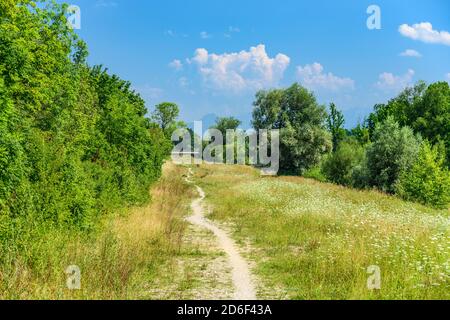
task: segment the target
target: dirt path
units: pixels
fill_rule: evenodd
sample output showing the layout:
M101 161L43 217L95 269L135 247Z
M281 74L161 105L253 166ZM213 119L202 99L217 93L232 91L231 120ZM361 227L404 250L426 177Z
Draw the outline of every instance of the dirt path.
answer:
M200 197L192 202L191 206L193 213L193 215L187 219L192 224L208 230L212 232L217 237L220 247L227 255L230 266L232 270L232 280L234 288L234 300L256 300L256 294L250 270L248 264L241 256L234 242L225 231L216 226L216 225L205 217L202 203L205 197L205 193L199 186L195 185ZM191 169L189 169L189 177L185 180L189 183L193 183L190 179L193 173Z

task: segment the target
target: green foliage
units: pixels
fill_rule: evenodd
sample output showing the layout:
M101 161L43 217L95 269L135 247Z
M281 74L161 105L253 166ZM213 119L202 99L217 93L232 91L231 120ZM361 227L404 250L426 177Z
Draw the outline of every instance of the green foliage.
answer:
M333 152L336 152L340 142L345 138L346 132L343 126L345 122L344 116L342 112L338 110L335 104L331 102L330 107L330 113L327 119L327 127L332 136Z
M313 179L322 182L326 182L328 181L322 170L321 165L318 165L306 171L303 175L304 178Z
M438 147L432 147L428 142L424 142L421 147L418 157L410 171L407 171L402 174L396 186L398 194L405 199L419 202L423 204L430 205L439 208L447 208L450 201L450 172L445 166L445 157L439 151Z
M437 144L441 141L445 144L447 157L447 166L450 166L450 88L448 82L438 82L427 86L424 82L420 82L413 87L406 89L395 98L391 100L386 104L376 105L374 111L369 117L367 121L367 125L372 136L374 132L376 125L384 121L391 115L401 126L409 126L417 133L421 134L422 137L428 140L433 144Z
M92 228L97 216L116 208L142 202L148 199L148 187L160 176L162 164L167 154L168 142L162 131L144 117L147 112L142 98L131 90L129 83L109 74L103 67L90 68L86 65L87 47L66 24L65 7L48 2L43 10L32 1L7 1L0 2L0 216L0 220L6 223L0 230L0 243L11 237L20 235L11 231L12 226L31 223L46 225L64 225L87 229Z
M370 141L370 133L369 129L359 122L358 125L347 132L348 135L355 138L361 145L366 145L371 142Z
M421 138L414 135L413 131L407 127L400 128L399 124L395 121L393 117L389 117L382 123L377 125L374 132L373 142L369 147L367 151L367 164L369 183L370 186L375 186L383 191L391 193L395 192L395 185L401 174L411 168L417 156L420 146Z
M447 160L447 164L450 168L450 85L446 82L438 82L429 86L414 111L414 117L413 128L433 144L436 144L442 141L446 145Z
M376 125L380 124L386 120L391 115L400 126L408 126L413 127L414 118L416 117L414 111L420 103L423 95L427 87L426 82L420 81L415 86L407 88L396 97L392 99L386 104L379 104L375 105L373 113L369 115L367 122L371 137L373 136Z
M233 141L227 141L227 130L236 130L241 125L241 121L233 117L220 117L216 119L215 124L208 129L215 129L219 130L222 134L223 138L223 142L222 157L225 164L227 157L232 158L226 153L230 150L232 150L231 154L233 155L234 159L233 158L235 164L237 161L237 157L238 151L237 147L238 135L244 135L244 133L240 131L235 132L235 136ZM244 137L245 144L246 156L248 149L248 142ZM209 141L203 141L203 147L205 148L209 143Z
M177 119L179 115L179 108L177 104L169 102L164 102L155 106L155 109L152 115L152 119L156 122L163 131L168 139L170 139L174 131L178 128L182 127L186 127L185 123L177 122Z
M328 156L323 162L322 167L322 171L328 181L347 186L354 186L358 184L355 180L359 180L355 177L359 174L358 170L364 165L365 157L365 149L356 141L349 139L348 140L341 142L336 151Z
M280 169L285 172L296 174L302 174L307 170L318 164L323 154L327 153L331 148L331 139L329 133L325 130L326 111L324 107L318 104L313 94L298 84L295 84L286 89L279 89L267 91L259 91L256 95L256 99L254 103L253 120L253 125L255 129L280 129Z
M226 135L226 131L229 130L235 130L241 125L241 121L233 117L221 117L216 119L216 123L210 128L215 129L216 129L220 131L225 138Z

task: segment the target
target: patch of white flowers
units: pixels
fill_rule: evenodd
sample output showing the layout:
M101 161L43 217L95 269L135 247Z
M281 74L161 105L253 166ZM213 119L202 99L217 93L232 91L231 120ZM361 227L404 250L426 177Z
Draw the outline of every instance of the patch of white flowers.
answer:
M357 195L346 198L345 193L337 192L332 188L328 188L311 182L295 183L278 179L258 179L258 180L238 185L234 188L250 200L254 201L271 210L275 214L291 216L313 215L328 220L330 225L327 231L327 239L332 244L330 252L321 252L322 258L332 261L339 250L352 250L354 246L360 245L365 248L364 255L372 260L374 264L395 268L401 265L403 270L410 270L409 276L411 283L417 283L416 288L432 286L439 286L450 287L450 221L448 217L415 205L393 199L378 201L372 200L361 205L361 201L356 201Z

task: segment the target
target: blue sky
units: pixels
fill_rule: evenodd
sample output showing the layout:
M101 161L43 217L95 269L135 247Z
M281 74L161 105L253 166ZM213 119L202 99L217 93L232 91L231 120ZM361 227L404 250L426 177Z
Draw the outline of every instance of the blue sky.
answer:
M407 86L421 79L429 82L450 80L450 0L331 1L267 0L188 1L110 0L71 0L81 8L81 29L76 32L88 43L90 54L89 63L106 65L110 71L131 82L136 90L143 96L149 109L159 102L168 101L179 103L182 118L187 121L201 120L205 115L235 116L243 120L245 128L249 125L254 94L259 89L282 87L298 82L314 91L320 103L335 102L345 113L348 128L361 120L372 110L374 104L385 102ZM365 10L373 3L381 8L381 30L369 30L366 23L369 16Z

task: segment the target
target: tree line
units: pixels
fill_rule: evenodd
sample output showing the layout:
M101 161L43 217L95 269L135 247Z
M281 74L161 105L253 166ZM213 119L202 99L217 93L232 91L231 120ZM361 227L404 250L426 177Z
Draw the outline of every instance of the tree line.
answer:
M324 105L319 105L313 93L297 83L286 89L277 89L257 92L254 104L253 123L254 129L280 129L281 159L280 167L285 173L305 176L357 188L375 188L387 193L396 194L405 199L433 206L446 208L450 202L450 88L448 82L439 82L428 85L424 82L419 82L414 86L406 89L387 103L376 105L373 112L363 122L350 130L344 128L345 120L341 111L332 102L328 111Z
M0 5L0 244L14 243L24 234L25 226L68 226L86 230L93 228L98 218L114 210L147 201L149 197L149 186L160 177L162 165L171 150L171 143L165 132L166 128L156 121L148 117L144 101L131 87L130 83L110 73L102 66L88 66L87 61L88 51L85 43L79 39L67 24L66 15L67 6L48 2L38 6L34 0L1 0Z

